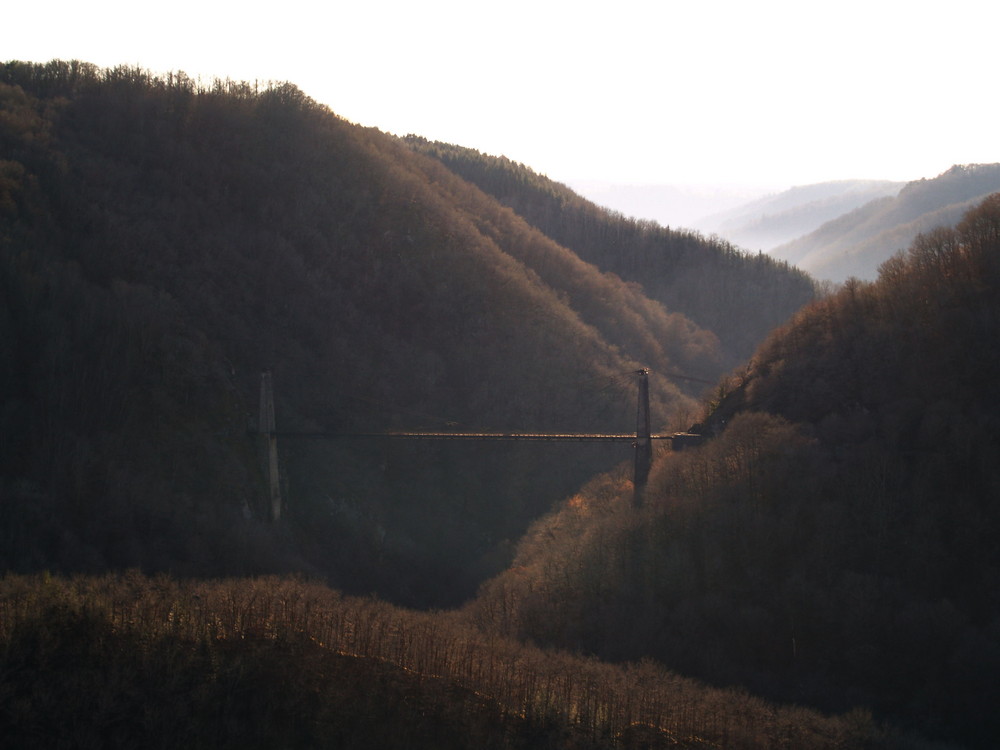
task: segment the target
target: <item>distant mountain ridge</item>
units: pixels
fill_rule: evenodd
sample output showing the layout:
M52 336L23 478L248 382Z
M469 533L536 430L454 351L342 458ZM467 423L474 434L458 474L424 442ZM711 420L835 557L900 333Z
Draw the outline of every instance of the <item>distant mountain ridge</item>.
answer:
M871 201L898 193L905 183L874 180L841 180L794 187L774 195L770 195L747 204L696 221L694 225L706 231L713 231L737 245L749 249L767 251L812 231L823 224Z
M1000 164L971 164L954 166L937 177L908 183L894 196L888 195L870 202L829 221L808 234L774 248L772 255L795 265L823 280L843 281L852 276L866 280L875 279L880 264L897 252L907 247L917 235L940 226L953 226L966 211L992 193L1000 190Z
M672 184L648 183L626 183L582 179L566 181L567 185L576 192L599 205L635 218L653 220L666 227L716 231L704 225L704 217L724 214L774 194L777 186Z

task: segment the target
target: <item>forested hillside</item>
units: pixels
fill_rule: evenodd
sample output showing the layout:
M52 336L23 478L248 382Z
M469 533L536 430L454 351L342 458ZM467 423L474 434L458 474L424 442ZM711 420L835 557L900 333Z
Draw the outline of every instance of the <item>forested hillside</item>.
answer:
M865 280L875 280L880 265L898 251L909 246L918 234L928 232L940 226L956 224L969 208L1000 188L1000 164L955 165L937 177L908 183L895 195L874 200L826 223L806 235L775 248L772 255L794 264L821 279L842 282L853 276Z
M526 524L593 475L630 459L629 447L570 445L498 446L285 440L280 447L289 522L278 529L266 525L258 446L246 427L256 420L260 371L273 370L279 431L354 433L399 429L473 431L627 432L635 427L635 369L651 367L653 412L658 426L690 416L702 389L722 373L733 355L720 340L747 339L740 314L694 323L692 311L647 297L640 287L588 262L444 166L379 131L349 124L287 83L259 87L225 80L201 87L181 72L160 77L129 67L102 70L81 62L10 63L0 68L0 247L3 411L0 415L4 544L0 562L14 569L98 570L128 566L193 574L312 570L351 590L374 590L410 603L448 602L469 595L483 575L497 571ZM756 264L693 237L684 238L685 257L707 256L749 269ZM652 232L603 217L576 232L595 248L610 231ZM765 300L765 287L781 288L784 270L749 277L740 294ZM559 218L548 205L550 223L571 224L575 215Z
M691 402L689 386L670 384L662 373L719 371L716 337L572 255L432 160L414 154L382 133L348 124L286 83L261 90L227 81L202 90L182 75L157 78L136 69L98 70L84 64L7 64L2 71L2 147L3 419L4 567L86 570L131 566L196 574L311 568L343 585L425 603L468 594L481 559L502 561L507 538L591 474L627 458L627 448L484 448L289 441L282 446L291 524L280 531L259 523L263 484L247 422L256 418L259 372L273 369L280 429L287 431L375 432L388 429L626 431L634 426L633 370L642 365L654 368L653 407L661 420Z
M815 295L814 282L801 271L763 255L744 252L723 241L707 239L695 232L660 227L656 222L638 220L601 208L581 198L562 184L556 183L507 158L484 155L475 150L410 136L404 140L414 149L433 156L514 211L545 234L594 265L640 285L646 294L718 335L726 363L731 367L747 358L765 336Z
M703 430L715 437L699 448L660 456L641 512L631 513L622 490L609 480L596 482L529 530L508 573L488 583L472 611L486 628L617 660L650 656L685 674L833 711L860 705L938 736L986 749L996 743L1000 649L1000 408L991 388L1000 375L1000 193L970 211L955 229L943 228L917 238L908 252L885 262L875 283L854 283L803 310L759 349L748 367L735 373L709 403Z

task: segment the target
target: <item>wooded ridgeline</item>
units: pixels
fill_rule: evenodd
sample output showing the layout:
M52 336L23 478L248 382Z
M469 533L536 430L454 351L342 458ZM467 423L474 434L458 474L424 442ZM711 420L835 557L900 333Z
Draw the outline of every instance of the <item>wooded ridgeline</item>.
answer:
M784 744L799 748L890 747L902 736L876 725L864 710L830 718L802 709L771 705L738 690L713 690L670 673L650 662L616 667L569 654L546 652L514 641L486 636L454 616L402 610L376 600L345 597L323 586L290 579L184 582L131 574L92 578L6 577L0 581L0 695L5 700L5 740L26 749L70 742L77 747L234 747L524 748L773 747Z

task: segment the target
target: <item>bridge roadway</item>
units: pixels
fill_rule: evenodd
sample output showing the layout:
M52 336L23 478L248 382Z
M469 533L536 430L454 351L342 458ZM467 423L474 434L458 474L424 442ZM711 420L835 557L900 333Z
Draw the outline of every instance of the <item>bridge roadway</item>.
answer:
M401 432L367 433L305 432L282 432L271 433L277 438L355 439L371 438L386 439L450 440L469 441L551 441L574 442L635 442L638 438L636 434L568 433L464 433L442 432ZM675 435L649 435L650 440L672 440Z

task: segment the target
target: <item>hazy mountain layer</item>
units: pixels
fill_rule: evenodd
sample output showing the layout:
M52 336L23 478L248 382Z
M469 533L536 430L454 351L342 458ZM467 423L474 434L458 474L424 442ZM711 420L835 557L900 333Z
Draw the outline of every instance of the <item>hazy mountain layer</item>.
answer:
M645 183L637 184L592 180L569 180L566 184L574 191L599 205L624 215L655 221L665 227L695 229L711 232L715 227L708 227L702 219L733 210L775 193L775 187L724 185L701 185Z
M1000 164L987 165L958 165L935 178L908 183L895 197L889 196L873 201L827 223L808 234L774 249L772 254L797 266L822 279L842 281L852 276L867 280L875 279L880 264L897 252L906 248L919 233L955 224L965 211L991 193L1000 189Z
M897 194L905 183L868 180L844 180L796 187L699 220L695 226L718 234L737 245L749 249L767 251L811 232L825 223L876 199Z

